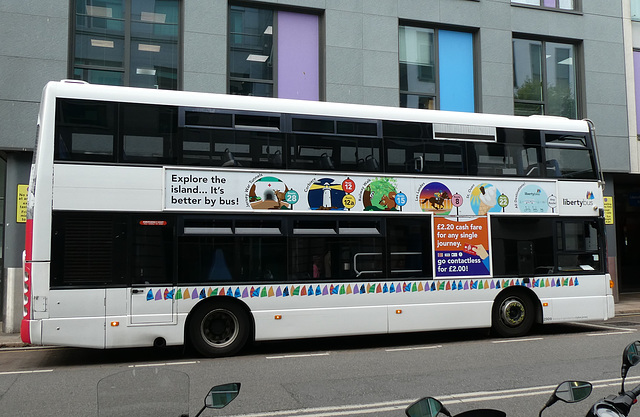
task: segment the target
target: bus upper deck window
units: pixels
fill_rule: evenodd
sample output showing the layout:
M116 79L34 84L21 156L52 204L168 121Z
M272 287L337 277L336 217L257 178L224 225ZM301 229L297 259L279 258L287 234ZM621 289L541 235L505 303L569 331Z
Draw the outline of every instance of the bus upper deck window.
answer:
M58 99L56 109L55 160L62 160L91 161L98 162L114 162L114 143L117 129L116 104L105 102L64 99Z

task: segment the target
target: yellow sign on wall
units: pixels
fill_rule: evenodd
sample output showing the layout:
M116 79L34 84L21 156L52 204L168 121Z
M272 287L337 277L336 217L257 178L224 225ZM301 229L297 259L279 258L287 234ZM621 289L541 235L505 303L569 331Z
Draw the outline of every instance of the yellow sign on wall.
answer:
M26 223L27 217L27 208L28 188L28 184L18 184L17 189L17 217L16 221L19 223Z
M613 225L614 223L613 197L608 196L610 197L605 196L604 199L604 210L605 224L608 225Z

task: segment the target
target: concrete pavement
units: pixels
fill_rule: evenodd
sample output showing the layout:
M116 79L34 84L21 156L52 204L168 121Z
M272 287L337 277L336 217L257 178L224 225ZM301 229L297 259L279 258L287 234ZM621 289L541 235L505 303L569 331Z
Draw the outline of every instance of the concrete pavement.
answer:
M634 314L640 314L640 293L625 293L619 295L619 300L615 306L615 312L616 316L620 316Z
M19 347L29 346L22 342L19 333L8 334L6 333L0 333L0 348Z
M618 302L615 306L615 312L616 316L621 316L633 314L640 314L640 293L629 293L625 294L621 294ZM29 346L21 341L20 335L17 333L11 334L1 333L0 331L0 348L22 347ZM1 321L0 323L0 329L2 328Z

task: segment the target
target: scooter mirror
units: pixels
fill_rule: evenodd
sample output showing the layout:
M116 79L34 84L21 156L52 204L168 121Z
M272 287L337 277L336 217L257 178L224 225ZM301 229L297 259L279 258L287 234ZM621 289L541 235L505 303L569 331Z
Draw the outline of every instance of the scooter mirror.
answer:
M640 341L636 341L626 346L623 357L624 364L628 367L634 366L640 363Z
M590 395L592 391L592 384L588 382L582 381L565 381L559 385L556 389L554 394L558 399L567 403L572 403L582 401Z
M205 407L208 408L219 409L223 408L236 398L239 393L241 384L239 383L231 383L227 384L214 386L209 392L205 398Z
M426 397L417 401L406 408L405 412L408 417L436 417L439 413L443 413L447 416L451 417L450 413L444 406L441 402L434 398L430 397Z
M566 381L557 386L555 390L539 413L539 417L541 417L544 410L560 400L567 403L573 403L581 401L589 396L592 391L592 383L581 381Z

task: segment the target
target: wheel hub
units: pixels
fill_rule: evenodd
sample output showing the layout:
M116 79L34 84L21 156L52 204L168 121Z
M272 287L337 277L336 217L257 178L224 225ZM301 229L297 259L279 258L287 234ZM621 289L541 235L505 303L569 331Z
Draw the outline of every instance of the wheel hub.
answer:
M220 309L210 311L204 318L201 324L201 334L205 343L218 348L225 347L234 342L238 335L239 331L239 325L237 317L228 310Z
M523 304L519 299L513 298L509 298L502 303L500 310L500 315L503 322L507 325L511 327L515 327L519 325L524 321L525 317L525 308Z

